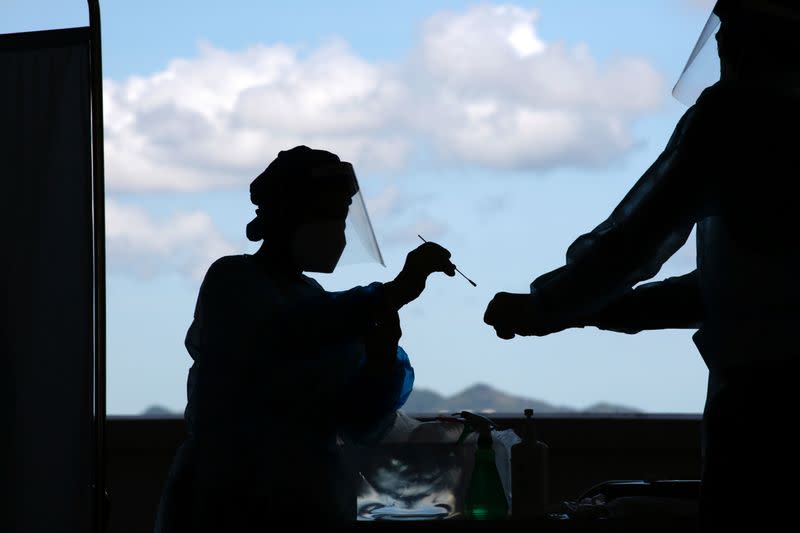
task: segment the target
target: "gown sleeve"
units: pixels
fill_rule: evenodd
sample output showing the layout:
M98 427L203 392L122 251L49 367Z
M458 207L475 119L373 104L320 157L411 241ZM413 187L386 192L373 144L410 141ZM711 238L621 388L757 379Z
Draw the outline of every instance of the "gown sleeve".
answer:
M705 128L704 114L698 114L696 106L689 109L678 124L665 149L611 213L608 218L591 231L577 238L567 250L565 265L536 278L531 284L531 292L553 331L572 326L601 311L630 291L638 283L656 275L662 266L687 240L702 208L708 156L694 149Z

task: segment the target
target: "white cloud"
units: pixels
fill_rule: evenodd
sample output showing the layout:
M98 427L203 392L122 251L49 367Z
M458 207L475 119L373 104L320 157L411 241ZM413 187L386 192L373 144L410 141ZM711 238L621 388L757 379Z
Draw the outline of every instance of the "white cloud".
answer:
M403 161L408 149L407 140L388 131L379 131L401 110L397 100L402 89L378 68L357 57L341 42L332 42L305 59L299 59L297 52L281 45L253 47L240 53L229 53L204 44L197 59L172 61L166 69L148 78L133 78L121 83L109 80L105 84L107 173L110 187L119 190L194 190L243 184L253 178L283 149L300 144L323 147L334 151L368 169L373 166L390 167Z
M123 204L113 199L106 199L106 228L107 250L110 267L116 270L130 273L140 277L149 277L166 270L175 270L200 280L212 262L222 256L232 253L235 249L214 226L209 214L199 211L175 214L163 221L155 221L140 207Z
M279 150L300 144L329 149L355 164L360 175L403 168L416 154L433 155L445 161L501 168L537 169L565 165L598 165L618 156L631 147L630 122L660 104L664 93L662 78L647 61L627 56L599 66L585 45L569 47L559 42L546 42L537 34L538 11L512 6L477 6L461 12L440 12L423 23L420 40L405 62L390 64L371 62L356 54L343 40L333 40L306 55L285 45L259 45L233 53L204 44L195 58L174 60L155 75L105 83L107 177L112 190L193 190L245 185L273 159Z
M597 65L584 44L569 48L560 42L544 43L535 34L536 11L513 7L480 6L460 14L439 14L428 22L419 59L420 68L432 82L429 90L438 96L429 102L421 115L440 152L451 159L502 168L539 168L570 164L586 165L601 164L622 153L632 145L628 124L632 118L659 105L664 94L662 77L646 61L635 58L619 58L602 68ZM525 35L526 48L512 42L512 36Z

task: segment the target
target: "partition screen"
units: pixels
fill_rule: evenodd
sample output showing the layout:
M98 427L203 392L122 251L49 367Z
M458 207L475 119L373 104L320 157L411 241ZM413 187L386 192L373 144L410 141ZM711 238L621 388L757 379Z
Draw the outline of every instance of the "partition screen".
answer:
M42 531L83 532L93 530L94 489L96 442L95 436L96 301L92 147L89 27L0 36L0 210L2 214L2 272L5 283L2 354L0 373L2 408L3 468L4 494L0 531Z

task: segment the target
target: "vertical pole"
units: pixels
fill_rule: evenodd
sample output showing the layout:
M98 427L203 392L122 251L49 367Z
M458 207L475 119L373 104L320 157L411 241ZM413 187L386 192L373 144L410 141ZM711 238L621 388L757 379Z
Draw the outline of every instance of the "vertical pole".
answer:
M94 340L95 350L94 373L95 449L95 532L104 533L107 519L106 498L106 441L105 437L106 419L106 306L105 261L105 201L104 168L103 105L101 34L101 25L99 0L88 0L90 27L90 63L92 158L92 176L94 247Z

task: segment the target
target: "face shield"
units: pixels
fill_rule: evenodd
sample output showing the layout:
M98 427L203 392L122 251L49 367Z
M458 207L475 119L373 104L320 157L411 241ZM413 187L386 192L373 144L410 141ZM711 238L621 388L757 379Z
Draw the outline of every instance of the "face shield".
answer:
M800 23L800 9L793 1L753 0L718 0L704 27L672 92L675 98L688 106L693 105L704 90L720 80L721 66L719 52L721 20L725 21L726 31L721 43L727 49L726 54L729 62L734 55L739 54L734 75L756 81L760 84L779 85L796 89L800 84L797 58L800 54L800 48L796 36Z
M346 244L338 264L377 263L384 267L385 265L367 210L353 167L350 163L341 162L314 168L312 172L312 177L318 180L324 196L326 185L334 185L338 187L344 187L351 200L345 222L345 234Z
M716 35L720 27L720 18L712 12L697 41L679 78L672 91L673 96L679 101L688 106L693 105L704 89L712 85L720 80L720 61L718 53Z

